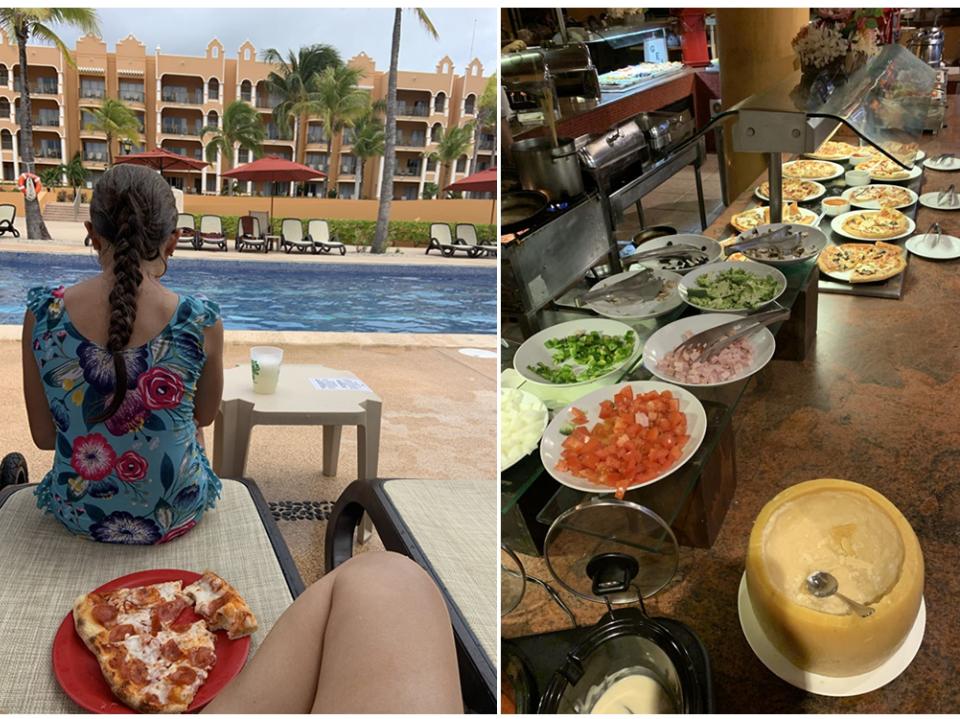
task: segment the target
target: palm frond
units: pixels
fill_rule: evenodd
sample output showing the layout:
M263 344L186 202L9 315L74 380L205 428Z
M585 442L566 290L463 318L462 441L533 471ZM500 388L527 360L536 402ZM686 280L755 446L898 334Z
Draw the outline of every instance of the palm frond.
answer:
M434 25L423 8L412 8L422 28L435 40L439 39L439 34Z

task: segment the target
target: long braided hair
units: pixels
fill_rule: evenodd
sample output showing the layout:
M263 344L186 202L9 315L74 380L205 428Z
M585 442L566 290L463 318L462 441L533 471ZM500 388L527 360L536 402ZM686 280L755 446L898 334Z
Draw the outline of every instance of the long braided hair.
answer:
M107 347L113 358L116 380L113 397L103 414L92 421L101 422L113 416L121 406L130 387L124 353L133 331L137 312L138 292L143 279L141 262L155 260L160 256L163 246L176 230L177 211L173 194L165 180L153 170L140 166L121 164L104 173L97 183L90 206L91 222L96 232L112 248L114 284L109 295L110 314Z

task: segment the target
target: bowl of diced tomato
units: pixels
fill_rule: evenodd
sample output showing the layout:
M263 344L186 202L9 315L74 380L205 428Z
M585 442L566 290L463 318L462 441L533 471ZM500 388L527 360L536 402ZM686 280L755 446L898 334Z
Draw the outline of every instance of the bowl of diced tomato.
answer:
M671 474L689 461L704 439L707 423L705 410L699 400L684 388L660 381L635 381L600 388L557 412L544 433L540 448L542 462L549 473L562 484L581 491L600 493L614 492L619 497L629 490L655 482Z

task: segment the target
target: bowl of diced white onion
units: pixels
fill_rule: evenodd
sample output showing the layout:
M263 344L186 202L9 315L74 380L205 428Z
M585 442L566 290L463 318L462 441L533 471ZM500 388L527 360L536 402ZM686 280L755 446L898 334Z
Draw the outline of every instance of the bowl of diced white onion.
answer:
M548 410L542 401L528 392L512 388L500 388L500 472L504 471L536 449L548 423Z

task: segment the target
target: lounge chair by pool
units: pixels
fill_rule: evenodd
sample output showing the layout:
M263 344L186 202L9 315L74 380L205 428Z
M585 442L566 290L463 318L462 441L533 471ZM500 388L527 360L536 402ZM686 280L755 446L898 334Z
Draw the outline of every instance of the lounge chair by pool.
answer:
M15 228L14 223L16 212L16 207L11 204L2 204L0 207L0 237L9 231L16 239L20 236L19 231Z
M347 250L345 244L334 239L331 240L328 222L324 220L310 220L308 224L308 232L307 239L313 241L316 246L324 253L328 253L332 250L339 251L340 255L345 255Z
M430 229L431 237L425 254L429 254L430 251L434 249L440 250L444 256L453 256L457 251L461 251L470 256L475 252L474 247L466 244L462 241L454 241L451 235L449 224L441 223L432 223Z
M458 223L455 228L456 236L457 241L461 241L475 248L475 252L472 256L478 257L483 256L496 256L496 247L485 244L478 240L476 226L472 224L468 224Z
M266 253L268 250L268 243L265 235L262 231L258 217L244 216L239 218L235 248L239 252L249 249Z
M223 232L221 217L212 215L203 215L201 221L197 249L202 248L203 244L212 244L224 251L228 250L227 242Z
M180 231L180 235L178 241L178 247L182 246L184 247L189 246L199 250L200 245L196 230L195 219L193 215L188 213L178 213L177 227Z
M308 237L304 237L302 223L299 219L288 218L283 220L281 227L281 234L280 247L284 249L288 254L295 248L301 253L309 251L315 254L318 250L317 245Z

